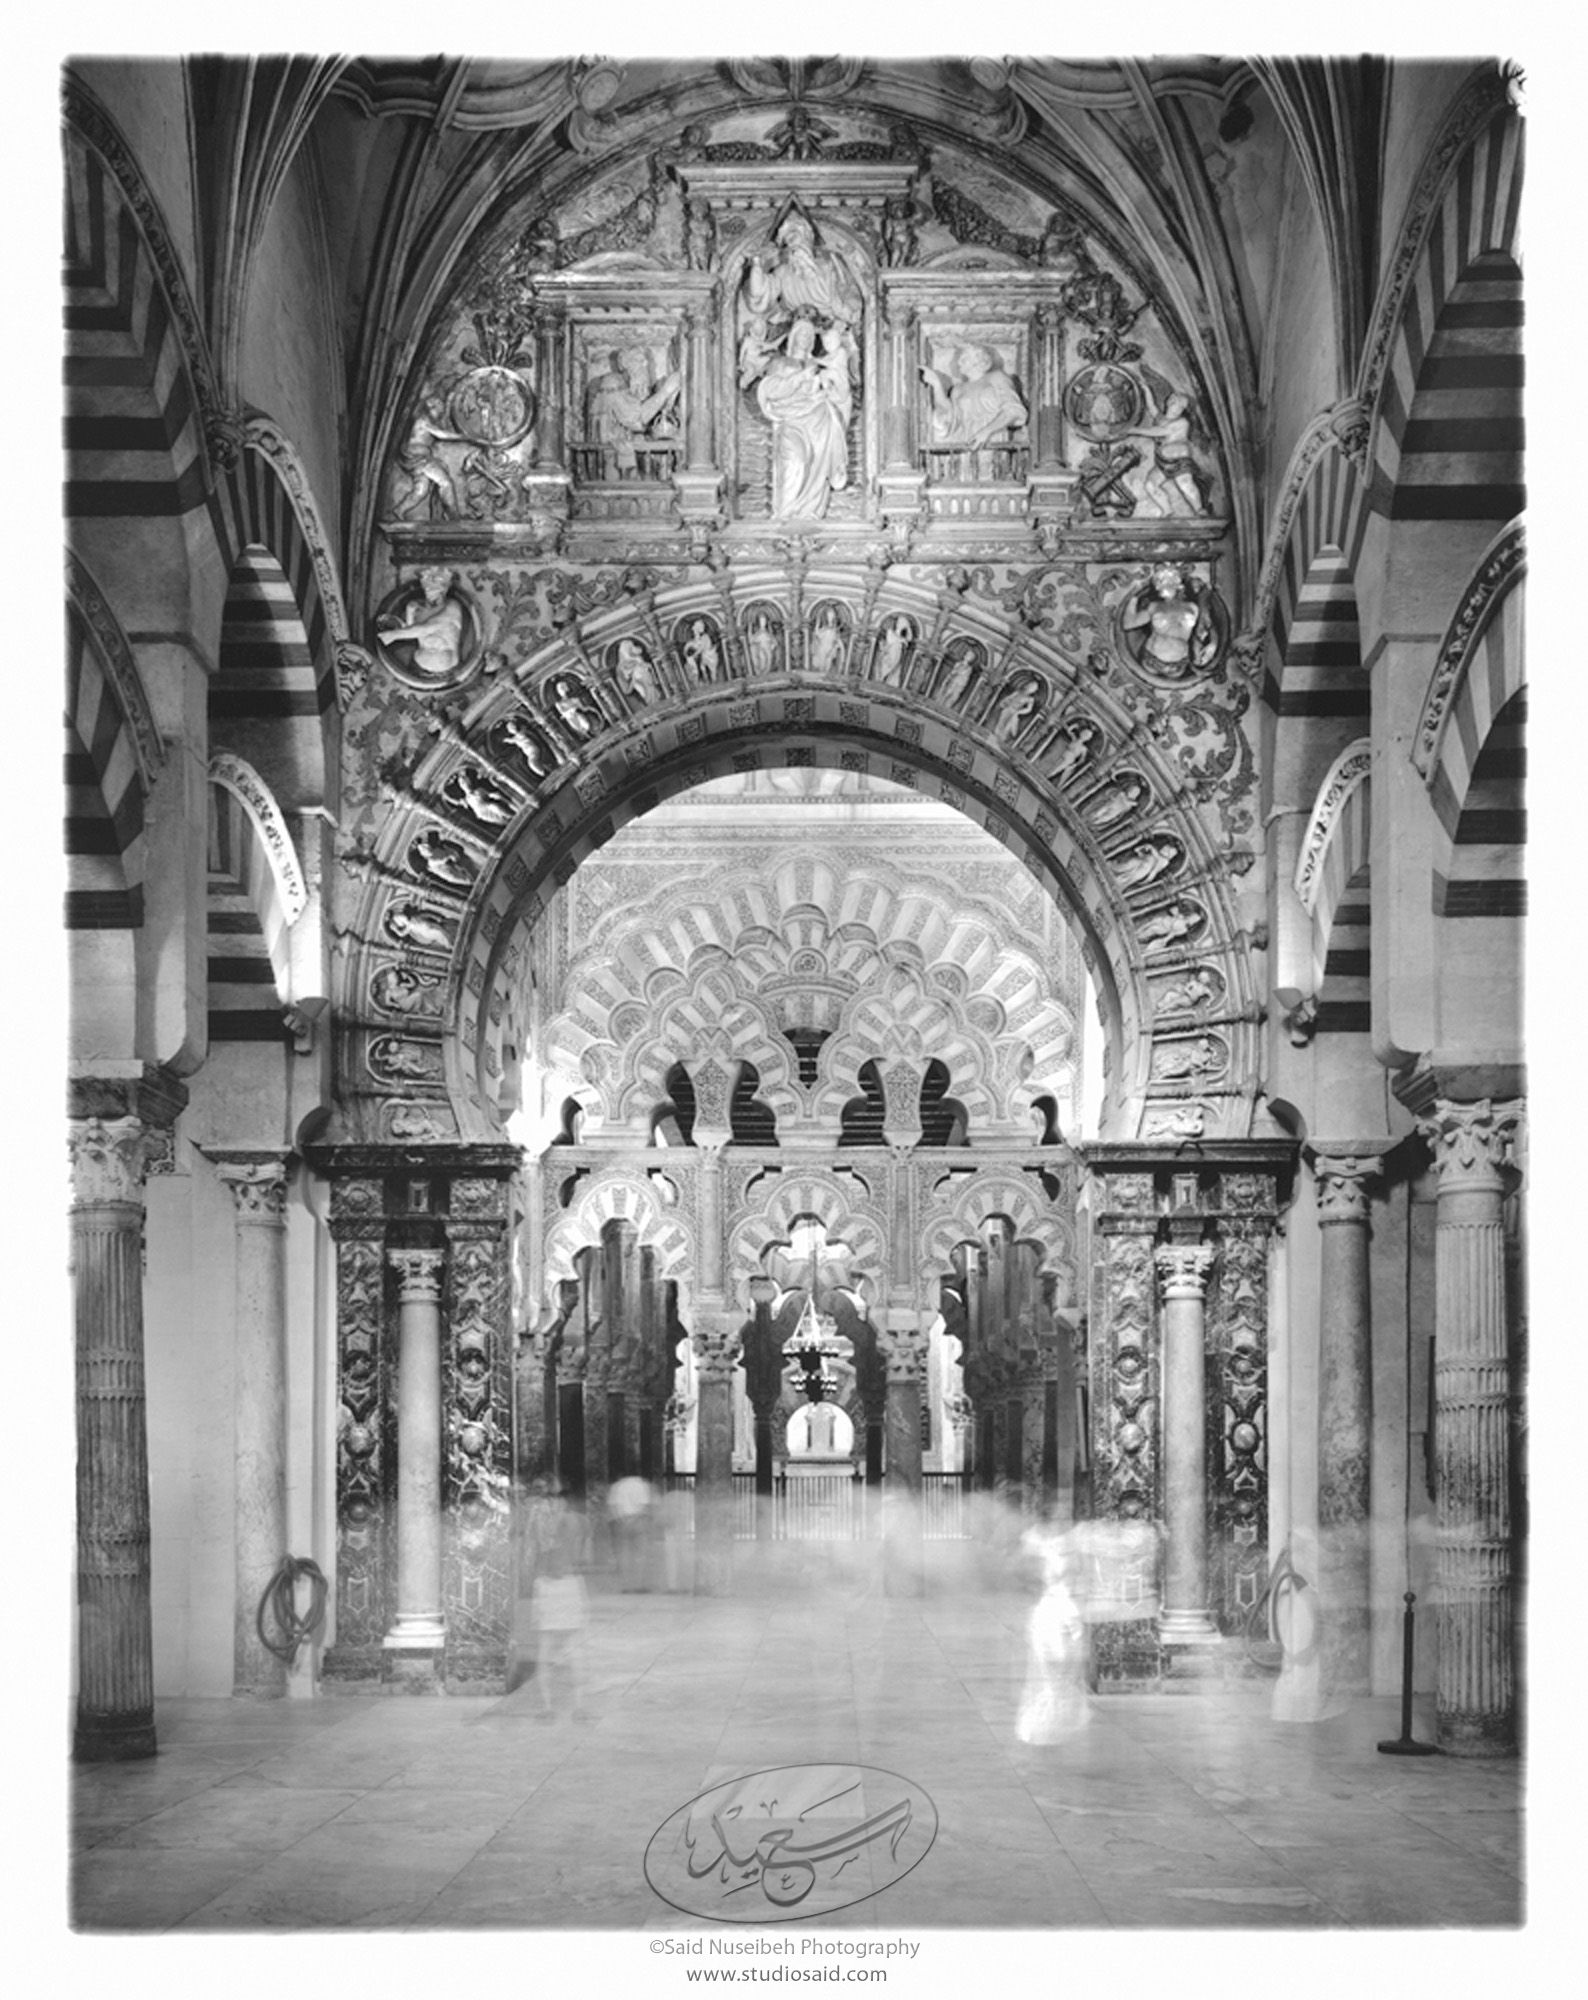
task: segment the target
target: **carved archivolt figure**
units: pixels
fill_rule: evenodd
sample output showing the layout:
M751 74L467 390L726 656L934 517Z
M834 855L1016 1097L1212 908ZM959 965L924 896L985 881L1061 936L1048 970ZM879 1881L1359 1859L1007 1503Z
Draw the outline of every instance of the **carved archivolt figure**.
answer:
M720 665L720 653L711 630L702 619L693 619L689 633L681 647L682 655L699 681L708 682L716 679Z
M1167 950L1175 943L1190 935L1200 924L1203 914L1193 905L1181 903L1171 905L1144 918L1137 927L1138 937L1144 948L1153 951Z
M825 604L819 610L811 626L809 642L809 664L813 672L826 673L839 671L843 660L846 641L846 635L833 605Z
M1125 890L1140 888L1155 881L1175 865L1181 853L1178 843L1166 836L1156 836L1127 851L1115 865L1115 880L1118 887Z
M516 713L511 713L500 721L498 728L502 740L514 749L523 760L532 776L543 777L550 771L552 761L544 743L534 730Z
M945 655L945 668L936 691L936 699L945 706L954 706L961 701L975 676L986 663L985 649L976 640L961 638L952 642Z
M1180 1079L1218 1070L1223 1064L1222 1054L1211 1038L1204 1035L1191 1044L1172 1044L1156 1050L1155 1073L1159 1079Z
M386 912L385 925L390 935L399 942L443 954L450 954L453 946L453 936L450 928L409 904L401 904Z
M658 685L654 665L644 648L630 636L625 636L617 642L613 658L613 667L620 686L630 696L643 705L653 704L658 698Z
M463 848L431 827L420 835L409 848L409 859L416 872L427 873L437 881L456 888L467 889L473 883L474 871Z
M995 705L992 722L993 732L1002 742L1013 742L1040 707L1045 684L1034 672L1013 676L1004 686Z
M1127 773L1099 788L1094 798L1087 803L1086 814L1094 827L1101 830L1122 821L1141 805L1148 795L1149 789L1144 779L1133 773Z
M878 639L874 665L874 676L877 681L896 685L901 681L907 650L914 637L914 629L910 620L901 615L892 618L884 625Z
M376 1005L387 1012L404 1016L433 1014L436 1010L429 997L441 984L435 977L424 977L403 966L386 966L377 973L371 983L371 995Z
M1062 784L1089 761L1101 736L1098 726L1082 717L1065 725L1059 739L1060 747L1046 774L1055 784Z
M746 645L751 670L758 674L769 674L776 669L779 647L779 636L764 611L758 611L751 620L746 637Z
M443 795L460 805L477 820L488 826L504 826L510 822L517 809L514 800L473 766L464 766L449 779Z
M1192 1012L1215 1000L1218 992L1213 974L1205 967L1197 967L1186 976L1164 990L1157 1001L1156 1012L1163 1015Z
M592 709L582 684L571 676L562 675L554 678L548 690L552 708L575 737L585 740L595 734L599 724L599 715Z
M1028 410L994 348L968 343L956 355L957 379L938 369L926 367L920 372L931 393L933 408L933 444L976 450L1003 438L1027 421Z

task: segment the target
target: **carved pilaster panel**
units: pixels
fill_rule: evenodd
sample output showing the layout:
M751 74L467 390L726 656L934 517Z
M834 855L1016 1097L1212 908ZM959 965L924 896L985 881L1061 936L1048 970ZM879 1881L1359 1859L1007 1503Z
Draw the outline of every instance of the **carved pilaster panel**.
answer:
M514 1587L511 1547L513 1369L506 1183L459 1178L451 1189L446 1330L442 1359L442 1421L443 1601L447 1635L445 1673L449 1690L499 1692L504 1683Z
M1208 1295L1207 1453L1210 1484L1209 1591L1212 1609L1222 1632L1235 1633L1261 1594L1266 1571L1268 1526L1267 1343L1269 1224L1266 1218L1224 1220L1216 1275Z
M1094 1514L1103 1519L1151 1520L1161 1512L1161 1425L1160 1342L1153 1312L1153 1245L1144 1231L1111 1229L1101 1233L1094 1265L1091 1379Z
M396 1422L392 1357L385 1335L386 1283L378 1183L334 1184L332 1227L337 1257L338 1394L336 1467L337 1555L337 1640L324 1661L327 1679L379 1683L382 1669L382 1641L391 1620L390 1579L395 1540ZM366 1187L375 1193L373 1211L360 1196Z

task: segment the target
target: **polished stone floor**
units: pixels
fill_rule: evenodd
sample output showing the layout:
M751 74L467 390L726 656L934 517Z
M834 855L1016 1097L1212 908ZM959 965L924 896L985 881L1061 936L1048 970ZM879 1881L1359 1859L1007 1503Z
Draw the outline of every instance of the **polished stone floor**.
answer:
M1271 1721L1269 1683L1236 1680L1209 1694L1093 1700L1084 1726L1040 1747L1017 1740L1027 1606L1011 1595L901 1601L837 1590L758 1603L596 1592L579 1718L540 1715L533 1680L502 1699L340 1697L270 1703L188 1699L159 1703L157 1759L74 1772L72 1923L81 1932L548 1927L655 1932L702 1927L649 1886L642 1862L652 1832L701 1791L744 1772L822 1761L897 1772L932 1799L937 1838L908 1874L813 1923L850 1933L982 1928L1514 1927L1523 1917L1519 1766L1377 1755L1376 1741L1397 1734L1397 1704L1379 1700L1315 1726Z

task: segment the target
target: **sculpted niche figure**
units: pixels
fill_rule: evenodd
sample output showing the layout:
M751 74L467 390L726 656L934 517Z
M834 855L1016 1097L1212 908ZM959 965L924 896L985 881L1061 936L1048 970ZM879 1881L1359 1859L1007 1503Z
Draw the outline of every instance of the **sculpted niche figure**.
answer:
M1027 420L1027 407L994 348L968 343L956 355L957 378L937 368L925 367L920 372L929 389L933 408L933 444L978 450L996 441L1003 441Z
M653 389L650 384L650 359L642 347L612 353L610 369L592 382L587 396L586 435L589 443L601 449L603 476L631 480L638 472L638 448L651 441L659 442L675 435L665 414L676 404L681 388L681 372L671 369Z
M739 387L753 392L757 408L771 426L772 512L777 517L813 519L826 515L832 494L848 485L847 431L854 408L860 356L855 331L862 315L858 288L835 254L817 245L811 223L796 210L777 229L775 257L752 256L742 284L739 353Z
M782 352L772 355L757 385L756 404L772 426L772 509L774 516L818 518L826 513L831 495L848 484L847 427L854 407L848 356L840 335L818 332L813 321L801 315L791 326Z

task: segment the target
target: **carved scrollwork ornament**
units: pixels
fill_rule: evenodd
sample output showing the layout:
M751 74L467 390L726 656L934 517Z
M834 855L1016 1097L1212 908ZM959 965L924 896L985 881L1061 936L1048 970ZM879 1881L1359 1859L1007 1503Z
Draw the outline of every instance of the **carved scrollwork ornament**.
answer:
M398 1276L400 1296L403 1302L432 1303L439 1305L442 1294L445 1252L436 1248L405 1248L388 1250L388 1262Z

